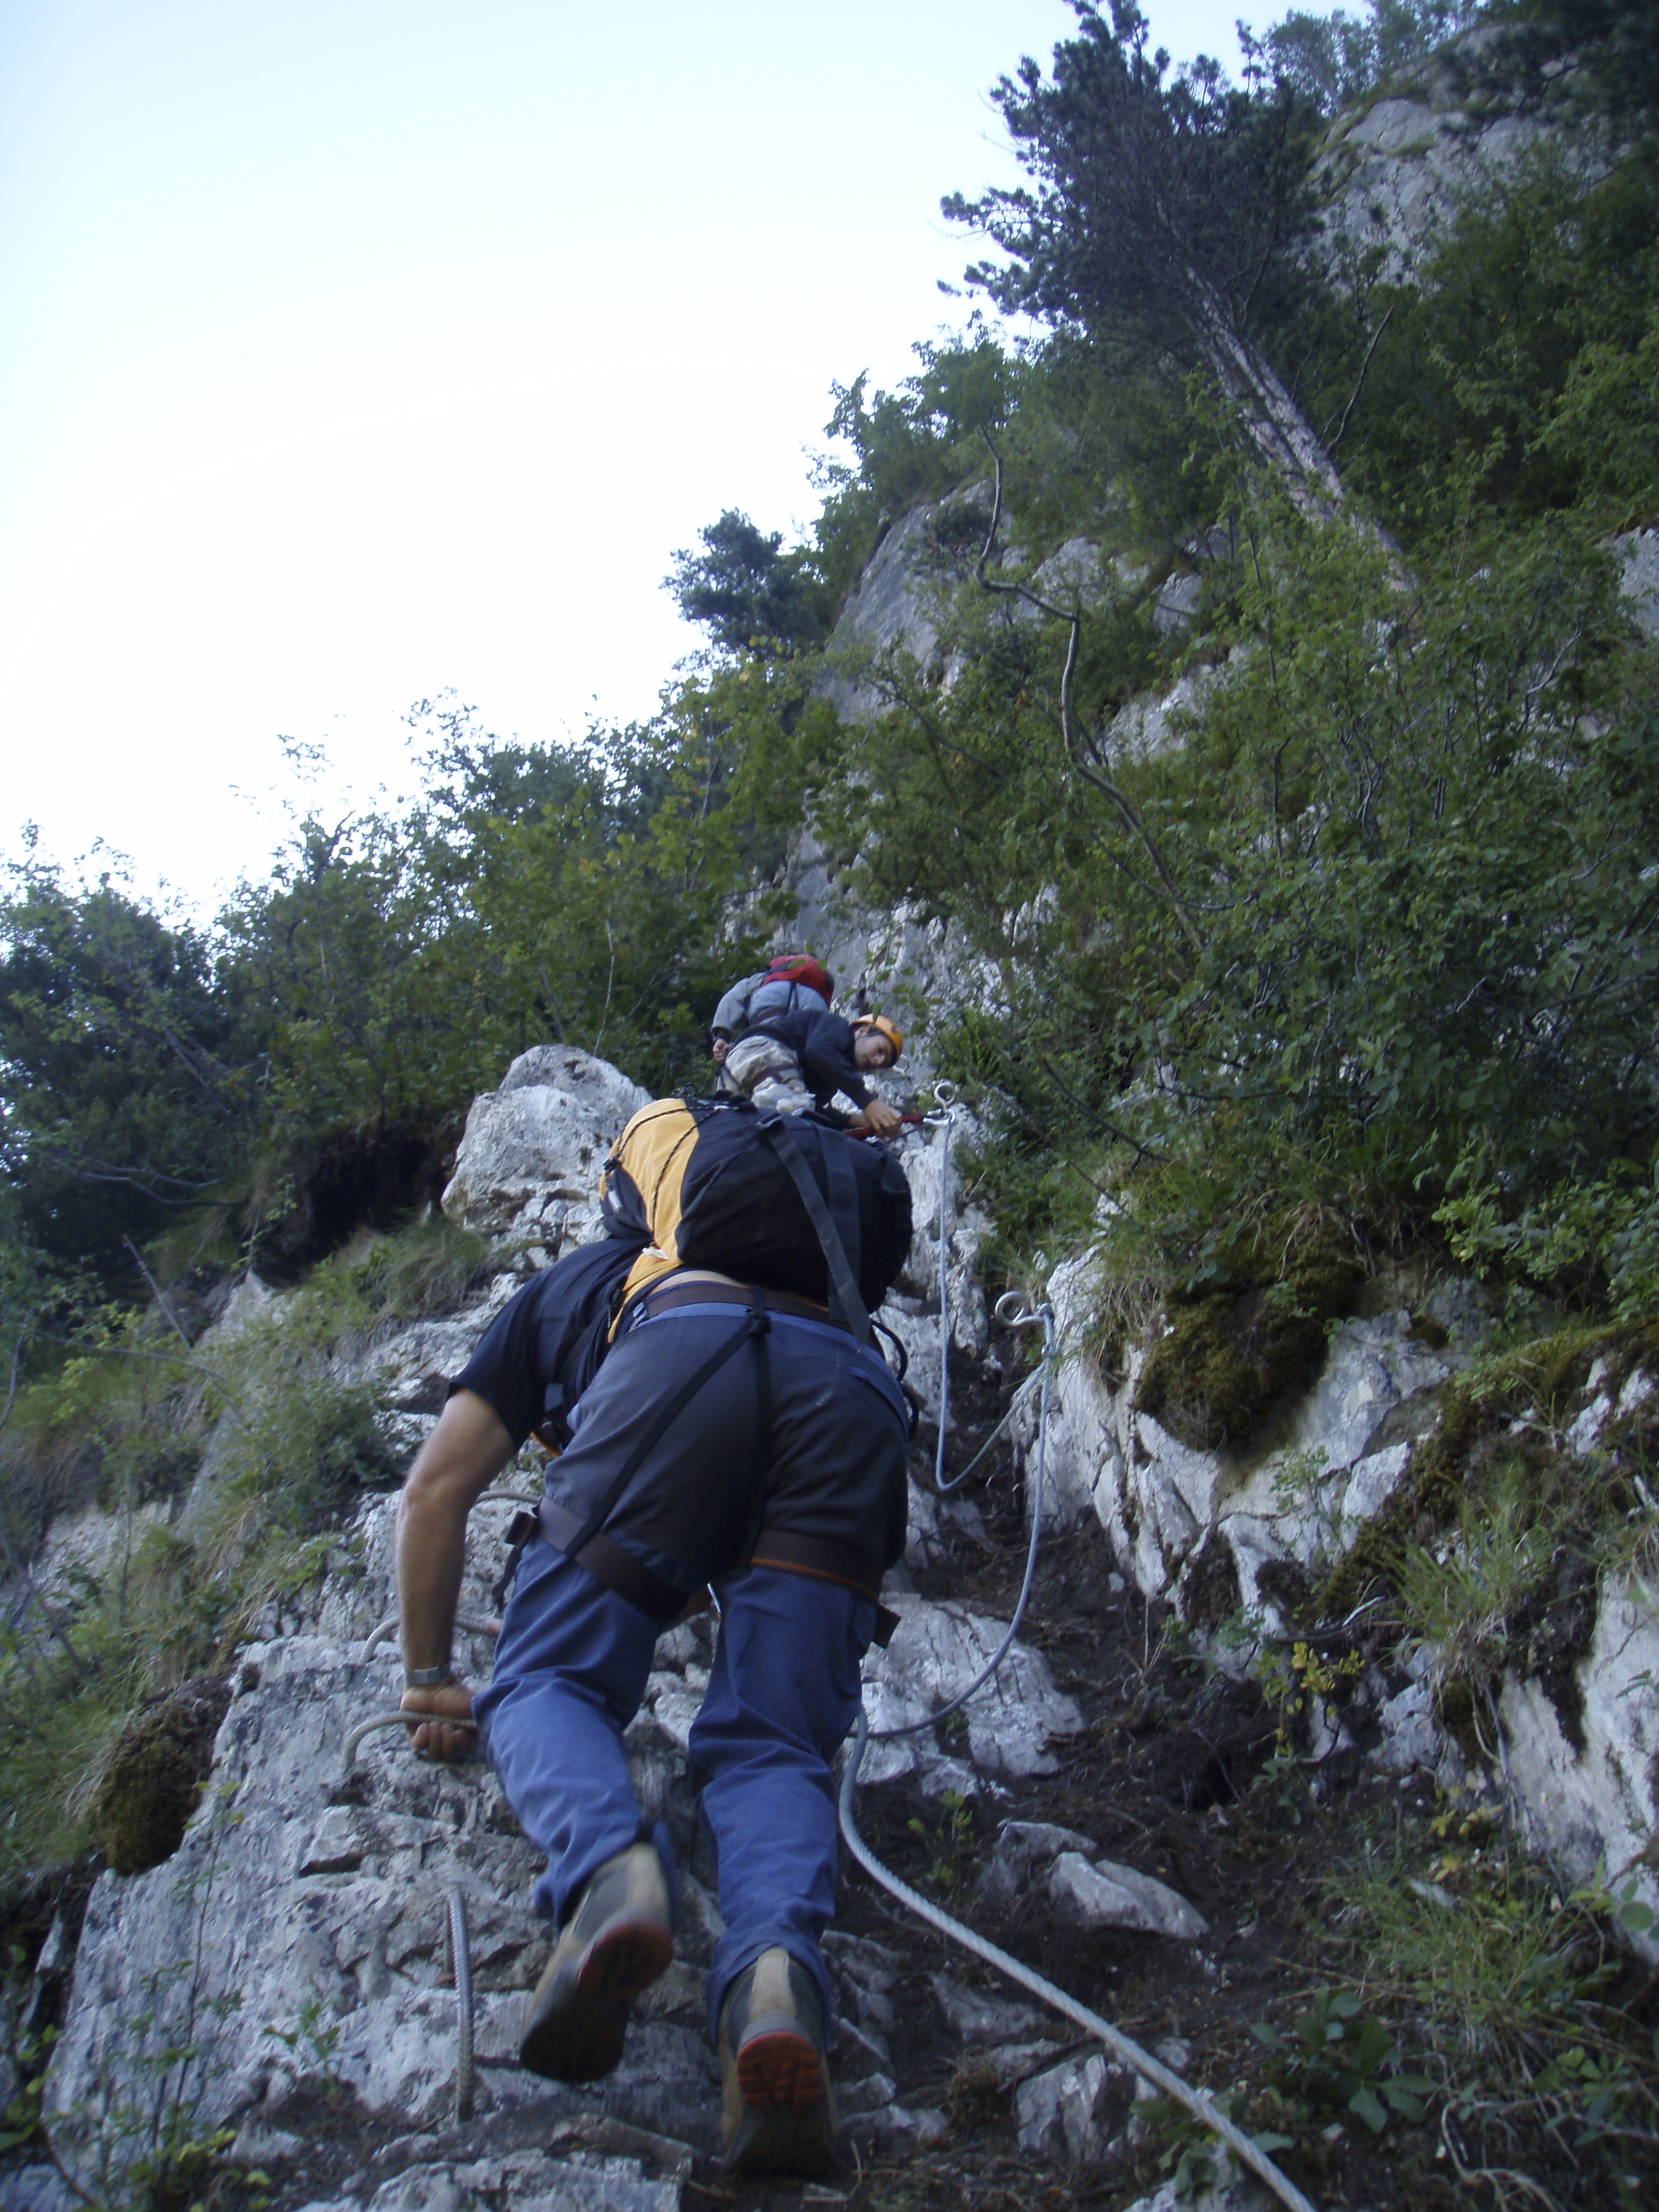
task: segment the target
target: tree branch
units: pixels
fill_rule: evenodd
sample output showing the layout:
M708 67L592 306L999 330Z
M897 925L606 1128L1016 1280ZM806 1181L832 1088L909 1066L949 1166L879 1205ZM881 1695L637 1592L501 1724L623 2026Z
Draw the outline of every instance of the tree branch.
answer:
M1395 310L1391 305L1379 324L1370 343L1353 390L1344 409L1335 434L1328 441L1326 449L1328 453L1334 453L1344 435L1352 410L1359 396L1377 346Z
M1002 507L1003 474L1000 454L988 431L981 425L981 434L991 455L994 471L994 504L990 526L974 571L975 580L985 591L1014 596L1046 617L1068 623L1068 640L1060 690L1061 735L1065 750L1074 769L1115 805L1129 830L1140 842L1194 951L1203 950L1203 940L1180 897L1171 874L1158 847L1127 794L1097 763L1085 757L1073 723L1072 690L1080 646L1081 615L1076 609L1068 611L1051 605L1022 584L987 577L985 566L994 549Z

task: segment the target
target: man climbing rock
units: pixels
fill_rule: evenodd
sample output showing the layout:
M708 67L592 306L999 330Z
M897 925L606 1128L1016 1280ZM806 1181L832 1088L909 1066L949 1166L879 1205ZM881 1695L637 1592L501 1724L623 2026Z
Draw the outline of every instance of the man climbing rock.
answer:
M787 1114L830 1111L830 1102L840 1091L862 1110L845 1126L887 1136L899 1129L902 1117L872 1092L864 1078L895 1066L903 1044L901 1033L890 1021L879 1015L865 1015L850 1023L825 1008L807 1006L760 1019L729 1051L722 1068L721 1088L750 1098L762 1109Z
M711 1024L711 1051L717 1066L724 1063L731 1044L757 1022L774 1014L790 1012L821 1000L826 1008L833 1005L834 979L810 952L778 954L763 970L742 979L721 995Z
M868 1315L898 1273L911 1237L908 1189L895 1161L811 1119L761 1115L748 1103L663 1100L635 1115L607 1164L603 1187L608 1230L632 1250L611 1347L570 1418L574 1439L549 1468L547 1492L520 1560L489 1686L474 1698L449 1671L467 1512L562 1389L574 1323L538 1327L534 1316L592 1307L526 1286L486 1331L412 1469L400 1504L397 1554L409 1711L432 1715L411 1740L428 1756L465 1756L475 1717L524 1831L548 1856L535 1899L559 1930L525 2024L521 2063L557 2080L595 2079L619 2063L633 2002L672 1958L676 1883L666 1836L642 1826L621 1739L642 1697L659 1631L708 1583L721 1609L717 1654L689 1753L715 1849L724 1931L709 1968L708 2008L723 2069L723 2141L739 2169L816 2173L831 2161L836 2124L825 2060L830 1990L819 1939L834 1911L836 1825L830 1764L858 1711L862 1655L879 1628L879 1583L905 1540L907 1413L898 1388L868 1341ZM594 1281L605 1271L590 1248L572 1256Z

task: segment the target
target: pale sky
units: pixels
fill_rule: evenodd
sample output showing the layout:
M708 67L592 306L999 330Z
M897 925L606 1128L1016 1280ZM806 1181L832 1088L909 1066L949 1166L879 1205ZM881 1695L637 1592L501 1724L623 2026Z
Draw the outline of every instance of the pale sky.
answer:
M624 9L518 0L0 0L0 857L15 856L30 819L45 852L69 860L100 839L129 855L142 886L168 881L202 909L240 872L259 873L282 830L283 736L325 746L331 767L309 793L325 812L410 781L402 717L413 700L453 688L494 730L532 742L651 713L676 661L700 643L660 587L672 554L728 505L791 535L816 512L806 454L821 444L831 380L901 379L913 343L962 319L966 304L941 297L974 249L938 215L941 194L1013 179L989 87L1027 52L1044 60L1075 21L1064 0L642 0ZM1154 36L1177 54L1236 55L1233 5L1153 0Z

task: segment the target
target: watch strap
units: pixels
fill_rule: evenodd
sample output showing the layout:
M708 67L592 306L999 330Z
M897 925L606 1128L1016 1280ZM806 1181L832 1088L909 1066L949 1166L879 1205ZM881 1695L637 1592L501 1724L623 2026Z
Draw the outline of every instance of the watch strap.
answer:
M451 1662L427 1668L405 1668L404 1679L405 1688L430 1688L447 1685L455 1680Z

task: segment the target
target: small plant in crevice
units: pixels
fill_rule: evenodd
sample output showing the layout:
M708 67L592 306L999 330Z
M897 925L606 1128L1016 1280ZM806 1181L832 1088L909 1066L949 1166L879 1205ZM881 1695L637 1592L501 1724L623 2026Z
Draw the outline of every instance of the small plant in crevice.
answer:
M332 2060L343 2031L343 2023L337 2014L331 2014L323 1998L312 1996L301 2002L292 2024L285 2027L267 2022L264 2033L283 2045L304 2074L332 2079Z
M1274 1749L1257 1779L1280 1794L1297 1779L1304 1763L1296 1747L1305 1737L1310 1724L1345 1693L1364 1669L1364 1662L1358 1651L1333 1653L1322 1650L1316 1642L1295 1637L1286 1650L1281 1641L1266 1640L1259 1647L1249 1670L1275 1715Z
M0 2153L33 2143L39 2135L46 2072L58 2032L50 2025L37 2033L29 2030L18 2031L13 2023L8 2039L16 2087L8 2104L0 2113Z
M1152 2098L1135 2106L1135 2118L1150 2130L1158 2146L1157 2170L1166 2176L1177 2204L1207 2202L1210 2193L1222 2188L1229 2177L1231 2160L1208 2127L1184 2106L1164 2098ZM1210 2100L1224 2118L1237 2119L1232 2096L1218 2094Z
M947 1895L963 1886L973 1852L975 1831L971 1805L960 1792L947 1790L940 1795L939 1817L931 1824L920 1816L912 1816L908 1824L910 1832L920 1839L930 1856L924 1878L934 1887Z
M1421 2120L1436 2085L1425 2076L1406 2071L1383 2021L1365 2010L1358 1991L1326 1988L1315 1993L1307 2009L1297 2017L1288 2036L1267 2022L1251 2023L1250 2033L1273 2059L1266 2081L1279 2097L1287 2113L1302 2115L1307 2125L1322 2125L1344 2112L1359 2118L1373 2134L1381 2134L1393 2116L1413 2124ZM1297 2139L1293 2134L1259 2138L1267 2148L1287 2148Z
M1494 1836L1486 1808L1445 1804L1420 1839L1403 1827L1389 1842L1367 1841L1358 1856L1326 1875L1319 1903L1329 1965L1364 1973L1366 2000L1381 2014L1409 2023L1413 2064L1434 2086L1446 2156L1466 2181L1486 2170L1527 2171L1554 2195L1569 2177L1572 2202L1634 2203L1623 2178L1636 2166L1651 2180L1659 2139L1659 2045L1649 2004L1618 1997L1631 1972L1628 1937L1650 1929L1650 1911L1629 1881L1569 1889Z

